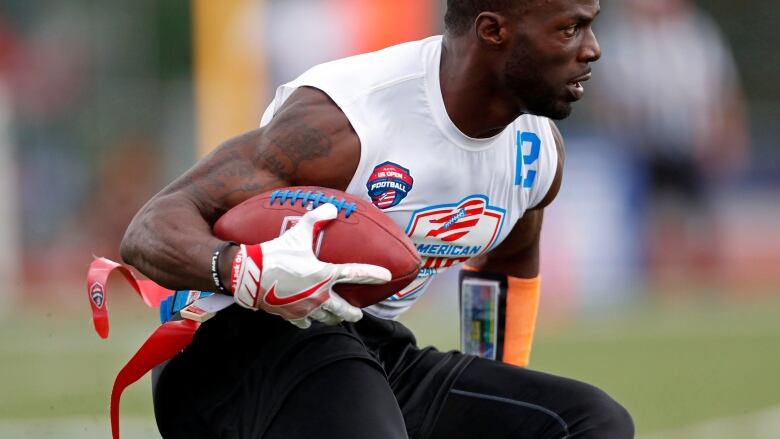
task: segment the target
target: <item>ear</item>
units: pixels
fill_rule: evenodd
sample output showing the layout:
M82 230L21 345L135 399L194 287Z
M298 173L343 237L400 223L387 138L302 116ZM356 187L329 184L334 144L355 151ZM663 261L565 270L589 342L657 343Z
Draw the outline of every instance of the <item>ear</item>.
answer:
M509 22L505 16L492 12L482 12L477 17L475 21L475 27L477 38L484 43L493 46L498 46L504 43L507 39L509 35Z

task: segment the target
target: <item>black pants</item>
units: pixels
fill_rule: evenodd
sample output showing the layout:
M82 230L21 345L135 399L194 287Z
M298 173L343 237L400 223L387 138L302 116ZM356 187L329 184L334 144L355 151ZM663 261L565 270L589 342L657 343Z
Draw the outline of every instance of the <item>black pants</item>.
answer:
M443 353L431 348L419 349L410 331L399 323L366 316L359 323L333 327L317 326L302 331L274 316L232 307L202 326L191 345L166 366L155 389L155 409L158 426L164 438L449 438L579 438L620 439L633 437L633 423L625 409L599 389L580 382L453 352Z

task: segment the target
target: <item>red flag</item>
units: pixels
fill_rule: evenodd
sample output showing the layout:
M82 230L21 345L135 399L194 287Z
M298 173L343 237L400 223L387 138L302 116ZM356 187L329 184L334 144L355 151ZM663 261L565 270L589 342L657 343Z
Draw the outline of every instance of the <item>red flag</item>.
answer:
M107 338L109 334L109 324L107 306L107 281L110 274L116 269L125 278L149 307L159 307L160 302L174 292L164 288L149 280L137 279L128 268L105 258L96 258L90 265L87 275L87 292L92 310L94 327L101 338Z

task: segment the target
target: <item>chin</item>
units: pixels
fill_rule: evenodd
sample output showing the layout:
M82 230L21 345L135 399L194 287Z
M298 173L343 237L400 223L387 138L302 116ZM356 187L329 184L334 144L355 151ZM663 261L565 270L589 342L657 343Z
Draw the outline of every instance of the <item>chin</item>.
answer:
M572 108L571 104L566 104L556 109L556 111L551 113L545 116L554 120L562 120L570 116L571 112L572 112Z
M572 107L571 103L563 101L548 101L541 105L537 108L529 109L529 113L534 115L546 117L555 120L561 120L566 118L572 113Z
M570 115L572 111L572 102L568 100L566 94L558 90L554 87L538 83L534 86L526 85L519 81L514 83L512 92L519 105L520 108L524 108L523 113L546 117L555 120L559 120L564 119Z

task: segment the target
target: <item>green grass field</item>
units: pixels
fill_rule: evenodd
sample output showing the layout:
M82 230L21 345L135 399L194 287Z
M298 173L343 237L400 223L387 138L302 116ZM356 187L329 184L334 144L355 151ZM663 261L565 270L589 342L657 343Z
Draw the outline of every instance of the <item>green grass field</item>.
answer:
M777 298L736 301L708 299L690 299L672 304L653 301L638 303L628 309L588 315L563 324L560 318L552 325L546 324L541 316L530 367L540 370L582 380L599 386L625 405L634 417L640 437L674 437L697 438L730 438L759 439L780 437L780 355L780 302ZM432 326L430 317L414 308L408 322L421 336L420 343L431 343L448 348L457 347L457 322L449 317L439 323L450 329L445 333L424 333L423 328ZM714 420L729 424L712 431L709 427ZM774 418L771 431L765 433L767 419ZM772 412L759 419L754 416L768 410Z
M749 301L692 300L672 305L649 301L624 310L586 316L563 324L560 318L552 325L541 321L531 367L597 384L626 405L635 417L640 438L776 438L780 425L780 299L753 299ZM85 298L81 306L57 307L57 311L47 311L40 304L18 308L0 317L0 396L0 438L109 438L107 417L109 390L116 372L156 326L155 314L134 301L112 299L112 329L109 341L100 340L93 332ZM444 309L428 301L405 318L422 343L434 343L444 349L456 347L457 325L452 307ZM127 391L122 404L123 438L159 437L153 424L149 381L147 377Z

